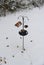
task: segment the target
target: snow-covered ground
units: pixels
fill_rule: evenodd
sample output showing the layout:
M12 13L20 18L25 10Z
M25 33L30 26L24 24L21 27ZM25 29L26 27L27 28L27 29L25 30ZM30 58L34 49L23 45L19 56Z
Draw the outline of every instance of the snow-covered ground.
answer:
M44 7L40 8L42 9L36 8L35 8L32 10L23 10L19 12L17 12L13 14L8 15L5 17L0 17L0 57L6 57L6 61L7 61L6 65L44 65ZM22 37L18 34L19 30L23 29L22 28L22 26L18 28L16 26L15 28L15 23L19 20L23 21L22 20L21 18L19 19L17 18L21 15L26 16L30 19L29 20L28 22L25 18L25 24L29 25L28 26L28 28L26 30L28 31L28 35L26 36L25 37L25 41L24 45L25 43L25 47L26 51L25 49L24 53L21 53L22 49ZM3 64L1 65L5 65L2 61L2 64L0 61L0 65ZM8 39L5 38L8 37ZM6 46L9 45L9 47ZM16 47L19 46L18 48ZM21 39L19 38L21 37ZM32 43L31 41L32 39Z

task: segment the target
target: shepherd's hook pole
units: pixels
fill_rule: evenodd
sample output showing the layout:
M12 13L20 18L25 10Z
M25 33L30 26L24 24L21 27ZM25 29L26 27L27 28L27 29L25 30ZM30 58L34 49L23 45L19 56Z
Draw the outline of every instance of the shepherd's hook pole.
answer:
M22 48L24 51L24 37L23 35L22 42L23 40L22 44ZM23 23L22 25L24 31L24 17L22 15L22 19Z

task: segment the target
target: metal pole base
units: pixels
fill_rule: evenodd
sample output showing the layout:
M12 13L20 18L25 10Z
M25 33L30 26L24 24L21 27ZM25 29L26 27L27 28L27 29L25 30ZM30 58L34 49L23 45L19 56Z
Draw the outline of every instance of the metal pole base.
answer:
M25 48L22 50L25 51Z
M24 51L21 51L21 53L24 53Z
M20 52L23 53L24 53L25 49L25 48Z

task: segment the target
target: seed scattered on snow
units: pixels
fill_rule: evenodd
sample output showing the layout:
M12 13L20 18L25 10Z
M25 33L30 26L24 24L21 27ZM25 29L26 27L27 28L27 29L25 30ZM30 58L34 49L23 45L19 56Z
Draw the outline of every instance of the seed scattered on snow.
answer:
M9 47L9 45L5 46L8 47Z
M29 41L32 42L32 41L33 40Z
M14 58L16 56L13 55L12 57Z
M8 62L4 61L5 64Z
M17 47L18 48L19 48L18 44Z
M0 59L0 62L2 62L2 59Z
M2 57L0 57L0 62L2 62Z
M3 58L4 57L0 57L0 63L3 64L3 61L6 65L5 57Z
M8 39L8 37L5 38Z
M24 53L22 50L21 53Z

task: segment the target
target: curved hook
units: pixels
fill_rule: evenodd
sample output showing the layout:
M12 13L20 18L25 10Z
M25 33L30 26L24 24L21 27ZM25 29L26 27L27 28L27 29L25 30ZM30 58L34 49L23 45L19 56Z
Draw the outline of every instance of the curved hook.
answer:
M21 15L17 18L19 19L19 18L24 16Z
M30 19L26 16L24 16L20 15L18 18L19 20L20 17L25 18L23 17L27 18L28 22L29 20Z
M23 17L27 18L28 22L29 20L30 19L26 16Z

